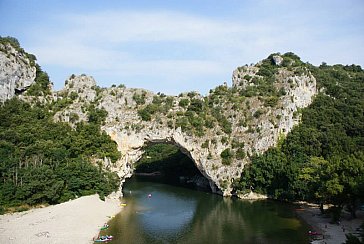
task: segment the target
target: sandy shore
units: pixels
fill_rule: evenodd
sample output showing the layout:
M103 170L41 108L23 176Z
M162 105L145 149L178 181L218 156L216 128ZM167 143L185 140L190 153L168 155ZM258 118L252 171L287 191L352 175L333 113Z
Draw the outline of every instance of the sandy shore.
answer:
M43 208L35 209L24 212L16 213L12 214L0 215L0 243L38 243L92 243L92 238L98 234L100 227L110 219L106 216L114 215L120 211L120 201L115 197L108 197L105 202L101 201L97 195L93 195L83 197L67 202Z
M301 204L300 208L297 209L297 214L309 224L312 228L311 230L319 233L323 235L316 236L319 240L312 241L312 243L319 244L323 243L330 244L340 244L345 242L346 238L345 234L351 233L358 236L358 229L364 220L364 215L363 211L357 211L357 219L351 219L350 214L343 212L342 217L340 224L330 224L331 218L323 215L321 213L318 206L314 205L306 204Z

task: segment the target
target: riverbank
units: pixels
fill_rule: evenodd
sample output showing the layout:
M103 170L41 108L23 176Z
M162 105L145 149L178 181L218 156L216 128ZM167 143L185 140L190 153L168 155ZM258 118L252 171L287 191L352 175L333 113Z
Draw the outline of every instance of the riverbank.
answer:
M92 195L83 197L63 203L42 208L10 214L0 215L0 243L27 243L31 244L54 243L92 243L92 238L98 235L100 227L110 219L106 216L114 215L120 211L120 202L117 196L109 196L103 201L100 200L98 195Z
M320 210L318 205L305 203L300 203L298 208L296 210L298 216L302 218L305 222L311 226L311 231L316 232L321 235L314 236L318 239L311 242L312 243L319 244L324 243L329 244L333 244L344 243L346 239L345 235L350 233L358 236L358 229L364 220L364 211L357 211L357 219L352 219L349 213L345 212L342 213L342 218L339 224L331 224L331 218L327 216L321 214Z

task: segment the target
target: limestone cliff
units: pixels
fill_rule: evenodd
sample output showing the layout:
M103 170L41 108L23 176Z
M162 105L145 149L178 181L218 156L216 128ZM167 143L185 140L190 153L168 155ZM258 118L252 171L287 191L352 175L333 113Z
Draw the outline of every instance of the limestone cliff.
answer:
M193 160L196 166L209 181L212 191L228 196L232 194L232 182L239 177L252 155L262 153L270 147L275 146L280 138L286 135L300 121L300 109L308 106L317 92L316 80L298 57L291 53L282 55L274 54L254 65L239 67L233 72L231 88L224 84L211 90L207 96L202 96L195 92L182 93L178 96L168 96L159 93L155 94L147 90L127 88L122 85L109 88L100 88L92 77L84 75L77 76L72 75L67 79L64 89L53 94L39 93L35 96L20 96L27 102L53 103L54 120L70 123L73 127L78 121L87 121L91 110L102 109L107 111L107 116L101 127L117 144L122 156L114 165L108 158L102 159L105 168L117 172L123 181L133 173L133 165L142 156L144 145L161 142L174 144ZM35 81L36 69L33 59L21 49L5 43L0 43L0 101L2 102L14 96L16 92L24 91ZM48 76L44 75L47 86ZM96 164L100 159L93 159Z
M250 156L256 153L262 153L277 143L280 137L286 135L300 120L300 109L309 105L317 91L315 79L305 67L299 65L299 61L283 55L273 55L254 66L243 66L233 72L232 87L223 85L211 90L209 95L204 97L193 92L172 96L157 94L141 89L133 89L122 86L105 89L98 88L94 79L85 75L77 76L72 75L66 82L65 88L56 94L57 100L72 96L72 102L64 109L56 113L55 120L73 123L82 120L87 120L87 107L94 106L104 109L109 113L102 127L118 145L118 150L122 153L122 157L113 165L107 159L104 166L118 173L123 180L133 174L133 164L143 155L143 147L149 142L163 142L175 144L194 161L197 167L209 181L212 190L226 196L231 195L232 188L231 183L240 176L245 164L249 163Z
M12 45L4 43L0 43L0 102L4 102L4 101L13 97L17 93L25 91L30 85L34 83L36 75L36 67L31 62L25 53L13 47Z

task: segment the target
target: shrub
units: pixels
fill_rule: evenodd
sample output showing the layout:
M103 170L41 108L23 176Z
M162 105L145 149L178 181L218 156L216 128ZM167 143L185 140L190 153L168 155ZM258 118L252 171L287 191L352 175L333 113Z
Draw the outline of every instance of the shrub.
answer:
M145 104L146 101L145 100L146 94L143 90L142 94L134 93L133 98L133 100L138 104L136 105L141 105Z
M245 151L241 148L239 148L236 153L236 158L239 159L244 159L246 155Z
M179 101L179 106L185 108L189 105L189 99L184 98Z
M143 121L150 121L151 119L151 115L149 111L145 108L144 109L138 110L138 114L141 118Z
M69 116L69 121L72 123L74 123L78 121L79 119L79 115L77 113L71 112Z
M223 151L222 151L220 155L222 159L222 164L226 165L230 165L232 163L232 159L234 155L232 151L228 148Z
M204 148L208 148L209 142L209 140L207 140L203 143L202 143L201 147Z
M198 113L203 111L203 102L201 100L197 99L192 99L190 104L188 108L189 111L193 111Z
M271 97L266 98L264 104L266 106L275 107L277 105L278 101L278 97L274 96L269 96Z
M263 113L263 111L259 109L254 113L253 117L254 115L255 118L259 118Z
M74 100L78 98L78 96L77 92L73 91L72 91L69 96L71 100Z

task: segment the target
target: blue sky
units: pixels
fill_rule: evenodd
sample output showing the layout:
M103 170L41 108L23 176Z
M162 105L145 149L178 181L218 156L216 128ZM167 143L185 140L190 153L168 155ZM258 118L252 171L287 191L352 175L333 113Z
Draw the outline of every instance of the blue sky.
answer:
M233 0L219 1L215 0L153 1L116 1L108 0L100 1L12 0L0 0L0 36L15 36L27 51L36 55L39 63L49 75L54 84L56 90L62 89L65 80L73 73L92 75L100 86L108 87L114 84L124 84L128 87L136 87L169 94L176 94L187 91L198 91L202 94L207 94L210 89L226 81L230 84L232 72L236 67L257 62L275 52L294 52L303 60L317 65L321 62L364 65L364 0L358 0L301 0L264 0Z

